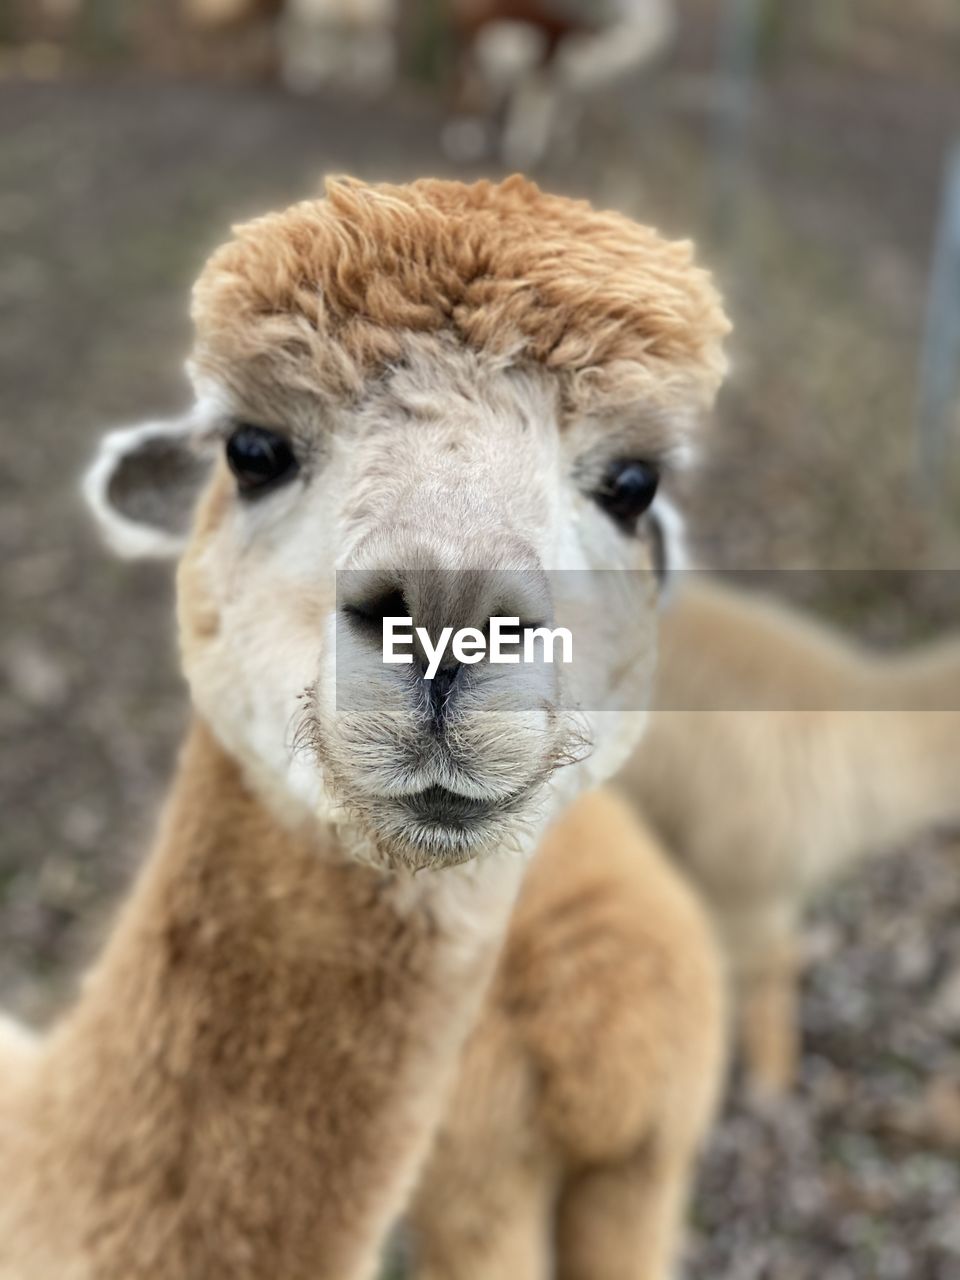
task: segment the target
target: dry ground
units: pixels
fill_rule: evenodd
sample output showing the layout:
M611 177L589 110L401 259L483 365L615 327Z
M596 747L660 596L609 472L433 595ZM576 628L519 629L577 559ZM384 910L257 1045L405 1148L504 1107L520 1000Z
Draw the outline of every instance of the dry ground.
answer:
M118 79L110 83L0 84L0 163L2 428L0 439L0 1002L41 1021L66 998L107 910L135 869L186 710L174 663L168 570L112 563L96 547L76 498L76 479L100 427L178 408L187 394L178 367L187 346L186 288L204 256L234 218L304 193L322 170L397 177L444 169L433 106L403 99L388 110L329 102L291 102L270 89L215 88ZM914 370L942 150L957 112L952 90L810 75L784 79L758 105L754 145L725 214L716 207L703 82L688 76L613 99L596 110L586 145L544 177L683 232L704 230L728 284L737 325L734 381L721 409L716 448L695 494L701 547L715 562L754 567L897 568L957 564L958 538L948 508L931 516L912 485ZM802 1086L790 1106L765 1118L734 1097L714 1142L697 1194L691 1274L704 1280L886 1280L953 1280L960 1275L960 1139L936 1080L960 1072L960 894L955 851L935 842L878 865L842 890L817 917L817 956L804 995L806 1046ZM885 640L955 622L957 597L950 571L889 580L805 574L797 590Z

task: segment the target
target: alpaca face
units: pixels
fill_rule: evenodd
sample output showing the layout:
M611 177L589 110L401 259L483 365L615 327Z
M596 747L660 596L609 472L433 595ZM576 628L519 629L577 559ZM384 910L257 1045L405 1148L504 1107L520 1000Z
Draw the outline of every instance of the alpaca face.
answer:
M198 396L196 408L179 424L150 426L109 441L88 490L118 535L144 536L129 494L160 474L190 483L205 458L213 461L179 571L179 617L184 667L196 707L279 816L289 821L334 820L357 857L412 868L463 861L497 847L530 848L550 814L582 788L611 775L639 735L654 658L654 621L660 578L672 555L653 498L657 472L669 467L680 442L663 404L590 405L540 360L424 324L392 331L375 325L346 346L343 317L323 342L317 297L334 307L347 267L302 299L264 306L263 294L288 267L298 289L308 266L286 261L305 239L298 227L276 247L258 238L254 265L218 262L197 287L198 340L191 368ZM565 625L573 635L576 656L569 666L539 660L512 665L446 663L431 681L418 649L407 666L383 662L383 618L407 615L435 641L444 627L487 629L492 617L518 617L520 627ZM375 302L359 303L349 280L344 308L368 322ZM335 247L348 243L350 270L359 249L338 230ZM516 281L511 274L503 295L515 311ZM485 318L493 279L486 252Z
M465 859L487 848L532 840L550 811L593 778L607 776L638 735L652 666L659 546L649 516L629 531L593 496L612 460L606 430L562 428L550 379L530 371L487 369L473 356L415 343L402 366L350 409L300 408L296 421L270 419L270 429L289 442L294 467L263 490L246 490L224 461L239 424L260 421L256 389L245 403L220 401L219 418L199 428L221 452L179 575L183 662L196 705L221 738L286 813L343 816L363 855L414 866ZM431 682L419 660L396 666L383 662L382 616L408 615L436 637L444 626L484 628L492 615L568 627L583 650L568 669L559 663L446 665ZM636 455L657 462L640 428L629 446ZM630 569L628 590L610 595L609 574ZM602 625L583 626L583 613L602 617ZM629 437L621 432L614 451L620 457Z

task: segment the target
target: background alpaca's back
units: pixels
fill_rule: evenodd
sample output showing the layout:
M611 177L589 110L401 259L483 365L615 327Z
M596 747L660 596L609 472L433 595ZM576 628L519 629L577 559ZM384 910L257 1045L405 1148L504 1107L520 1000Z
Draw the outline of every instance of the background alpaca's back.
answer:
M950 782L960 751L960 642L882 654L805 612L765 596L694 575L679 587L664 615L653 711L647 733L620 777L622 786L720 910L747 904L751 895L792 895L799 903L864 853L883 850L917 833L949 822L960 806Z
M655 703L647 734L620 775L618 787L650 822L705 896L716 921L738 986L743 1037L751 1076L758 1087L779 1092L792 1083L797 1067L798 1008L796 987L803 962L803 917L815 896L850 873L859 858L897 848L960 820L960 795L954 782L960 763L960 644L947 642L901 654L879 654L804 612L761 595L694 575L679 587L664 616Z

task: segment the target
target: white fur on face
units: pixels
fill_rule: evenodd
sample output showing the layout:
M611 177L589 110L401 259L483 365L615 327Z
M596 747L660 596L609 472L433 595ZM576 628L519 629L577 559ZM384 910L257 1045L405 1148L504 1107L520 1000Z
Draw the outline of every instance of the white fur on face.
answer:
M653 662L655 576L618 573L650 566L648 544L623 534L583 489L584 456L592 467L625 453L626 426L607 444L608 429L562 426L550 379L542 373L490 367L461 352L423 343L357 407L299 416L292 435L301 470L293 480L260 497L242 498L222 468L215 482L216 519L201 520L181 570L181 622L184 665L197 707L280 816L298 823L309 817L343 823L358 856L410 866L459 861L493 848L531 849L549 816L581 789L610 776L639 736ZM427 711L423 683L410 667L384 667L379 648L337 608L337 571L406 570L427 569L421 607L432 610L431 583L484 570L500 570L522 583L548 571L557 624L582 624L590 638L589 661L574 668L469 667L440 735ZM432 787L464 798L442 822L419 812L416 795ZM640 458L653 447L639 427L631 446ZM235 421L259 421L240 403L230 414ZM286 422L261 423L282 431Z

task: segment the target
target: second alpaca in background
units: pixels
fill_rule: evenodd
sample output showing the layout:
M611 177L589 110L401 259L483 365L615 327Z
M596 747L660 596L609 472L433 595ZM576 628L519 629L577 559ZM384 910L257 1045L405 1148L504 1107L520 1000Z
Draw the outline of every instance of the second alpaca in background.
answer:
M681 586L662 620L655 707L645 736L618 781L705 894L732 963L739 1004L740 1037L750 1083L761 1093L782 1093L793 1081L798 1050L797 985L803 912L815 894L871 852L889 850L928 830L960 819L960 641L954 640L893 656L872 652L795 609L709 579L695 578Z
M377 94L391 87L401 68L401 47L409 42L448 47L452 62L441 69L440 79L453 81L456 108L444 131L445 147L455 161L471 161L493 148L508 167L523 169L539 164L558 143L575 141L580 110L584 98L654 63L670 45L676 24L672 0L441 0L434 4L394 0L179 0L187 30L223 38L259 28L270 44L272 69L289 89L306 94L327 87L353 93Z
M672 0L449 0L454 29L461 52L461 110L469 114L449 123L444 140L455 159L471 158L484 142L478 115L501 117L500 158L508 167L528 168L539 163L560 140L574 138L581 99L655 62L669 46L676 26Z

